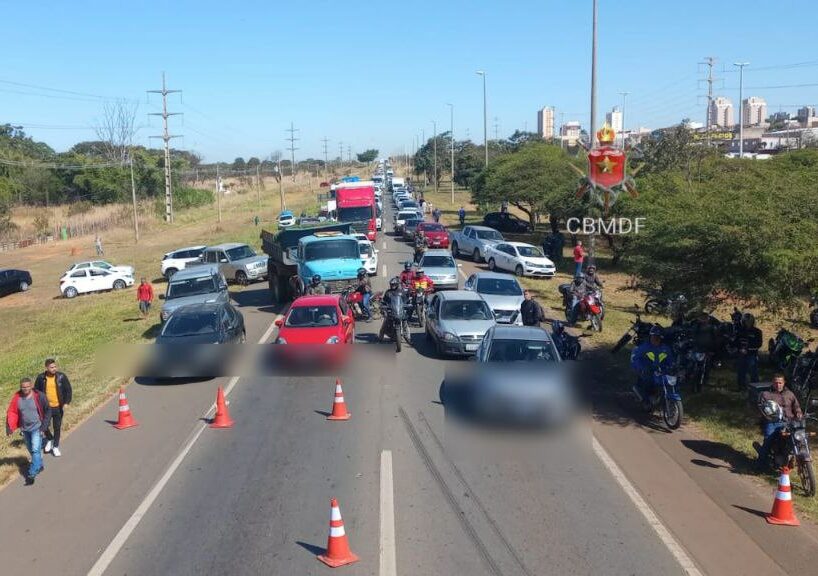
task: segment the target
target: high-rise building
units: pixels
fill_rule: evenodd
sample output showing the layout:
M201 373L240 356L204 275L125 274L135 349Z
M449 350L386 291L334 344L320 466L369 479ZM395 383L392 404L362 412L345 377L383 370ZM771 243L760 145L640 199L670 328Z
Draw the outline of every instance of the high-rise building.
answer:
M549 140L554 138L555 134L554 115L554 107L545 107L538 111L537 116L538 135L543 139Z
M577 121L570 121L562 125L561 130L561 139L570 146L574 146L581 139L581 124Z
M811 106L805 106L797 110L797 118L800 124L805 127L809 127L812 121L812 119L816 117L816 111L815 107Z
M618 106L612 109L611 111L606 114L606 122L613 130L617 134L617 138L620 137L623 130L623 116L622 112Z
M767 105L765 100L760 97L753 96L748 98L743 101L743 115L742 122L744 126L760 126L764 124L767 117Z
M715 97L711 102L708 117L709 126L715 126L725 128L731 128L734 126L733 111L733 106L731 101L725 97Z

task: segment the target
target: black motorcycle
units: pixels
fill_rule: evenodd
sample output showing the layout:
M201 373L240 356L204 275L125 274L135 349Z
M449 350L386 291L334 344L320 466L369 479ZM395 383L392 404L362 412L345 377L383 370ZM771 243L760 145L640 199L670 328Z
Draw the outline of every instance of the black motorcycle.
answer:
M783 328L778 331L775 337L770 339L768 342L769 362L779 370L790 373L794 367L796 358L800 356L805 346L805 341L793 333Z
M803 419L790 421L782 428L776 432L770 445L769 458L768 464L776 471L785 466L797 472L804 494L809 497L814 497L816 492L815 474L812 462L808 439L810 435L805 428L807 420L817 420L812 416L808 415Z
M637 313L636 318L632 323L631 327L627 330L612 349L611 352L616 353L633 340L634 346L638 346L649 339L649 333L653 324L642 321L640 314Z
M646 313L654 315L663 315L675 318L684 313L687 308L688 304L687 298L682 294L667 296L659 294L654 294L645 301L644 305L644 309Z
M708 380L711 366L713 361L713 353L702 349L696 345L693 339L686 335L677 340L673 347L675 356L678 360L678 375L684 384L688 384L692 392L701 392Z
M379 334L379 341L383 341L384 334L395 342L396 352L400 352L404 341L408 344L411 344L411 340L407 316L407 307L405 294L403 292L392 295L388 302L380 301L381 311L383 318L383 322Z
M802 402L808 399L818 383L818 352L812 351L807 351L796 358L794 364L791 376L789 382L789 387Z
M410 308L408 317L412 319L417 323L419 327L423 328L425 321L426 292L423 288L418 288L409 293L409 306Z
M560 355L563 360L577 360L581 351L581 347L580 338L587 337L586 333L579 336L574 336L568 333L565 329L565 325L556 319L551 322L552 335L552 339Z

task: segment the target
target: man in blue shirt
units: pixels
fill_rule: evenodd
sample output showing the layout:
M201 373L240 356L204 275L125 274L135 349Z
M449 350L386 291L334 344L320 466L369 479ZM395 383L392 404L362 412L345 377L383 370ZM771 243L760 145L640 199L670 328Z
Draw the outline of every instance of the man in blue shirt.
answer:
M665 373L673 366L674 359L670 347L662 343L662 327L654 324L649 333L649 341L635 348L631 356L631 365L638 375L638 386L633 388L646 407L650 405L650 393L653 386L653 374L657 371Z

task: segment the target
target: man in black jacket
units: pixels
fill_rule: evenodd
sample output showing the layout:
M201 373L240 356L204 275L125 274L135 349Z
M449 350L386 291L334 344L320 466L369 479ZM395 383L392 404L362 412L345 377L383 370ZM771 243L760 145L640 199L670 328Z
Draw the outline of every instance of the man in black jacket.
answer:
M738 351L739 355L736 362L737 376L737 387L740 391L745 389L747 385L747 377L749 376L750 382L758 382L759 378L758 363L758 352L763 343L763 336L761 330L755 326L755 317L751 314L745 313L742 318L741 326L738 331L737 336Z
M533 299L529 290L524 290L524 300L521 304L521 313L522 321L524 326L532 326L539 327L541 322L546 320L543 308L540 304Z
M65 406L72 402L72 388L68 377L63 373L58 371L56 361L50 358L45 361L45 371L37 376L34 387L37 391L42 392L47 398L50 409L50 421L45 431L46 442L44 452L51 452L56 457L62 456L59 448L62 422Z

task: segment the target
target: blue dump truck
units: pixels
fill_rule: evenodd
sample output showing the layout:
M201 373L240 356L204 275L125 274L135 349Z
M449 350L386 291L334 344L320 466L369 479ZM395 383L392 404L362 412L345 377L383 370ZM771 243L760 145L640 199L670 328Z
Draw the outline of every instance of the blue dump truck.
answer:
M301 294L313 275L318 274L331 293L338 293L356 280L357 271L361 266L361 260L358 241L351 233L350 224L334 224L304 227L295 226L273 233L263 230L261 234L264 252L268 255L268 282L273 302L282 303L292 300Z

